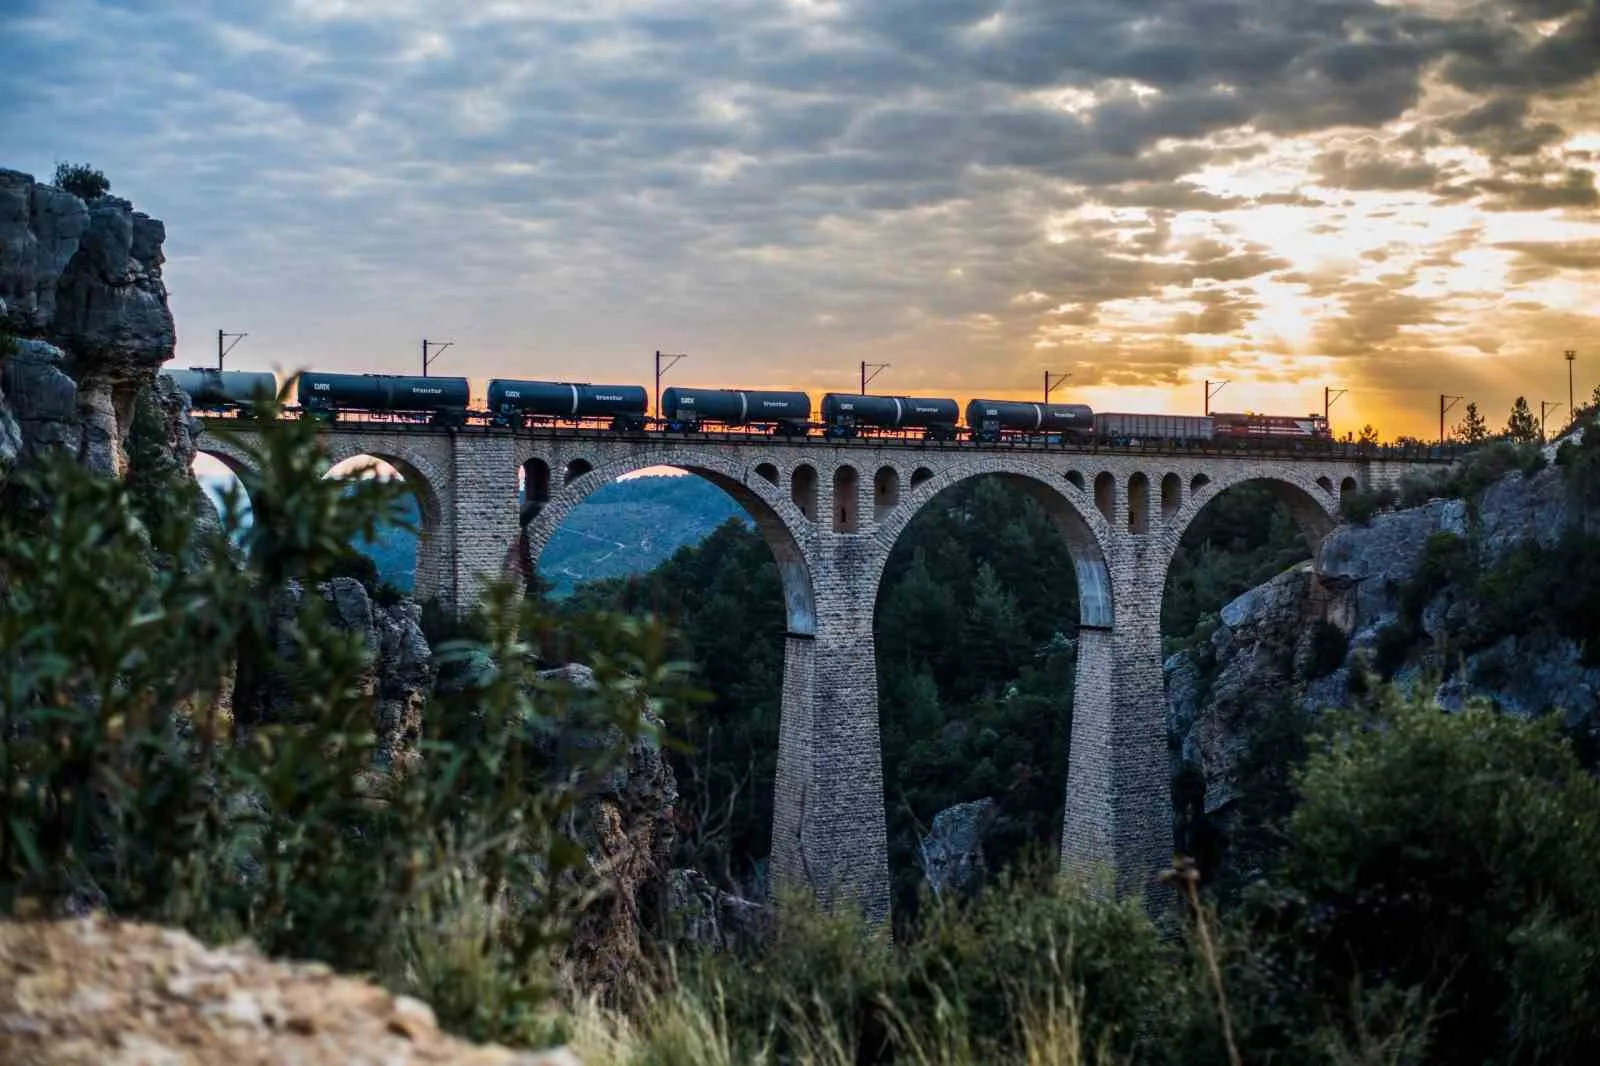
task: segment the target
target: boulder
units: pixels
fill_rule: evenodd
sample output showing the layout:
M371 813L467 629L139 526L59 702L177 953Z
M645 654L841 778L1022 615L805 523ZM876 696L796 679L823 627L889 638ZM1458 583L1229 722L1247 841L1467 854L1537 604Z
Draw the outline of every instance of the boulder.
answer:
M205 1063L257 1066L298 1063L308 1066L376 1066L401 1063L470 1066L579 1066L570 1049L516 1052L497 1045L474 1045L442 1033L429 1005L358 979L338 976L321 963L271 961L246 942L209 948L180 930L90 917L49 922L0 922L0 1043L6 1063L49 1063L64 1066Z
M696 950L731 950L760 943L767 933L771 913L760 904L722 890L697 870L680 869L669 870L667 877L667 900L669 931L675 943Z
M983 837L998 815L998 807L994 800L987 798L953 806L935 814L928 835L919 838L919 851L925 878L937 897L968 892L980 887L987 870L982 847Z

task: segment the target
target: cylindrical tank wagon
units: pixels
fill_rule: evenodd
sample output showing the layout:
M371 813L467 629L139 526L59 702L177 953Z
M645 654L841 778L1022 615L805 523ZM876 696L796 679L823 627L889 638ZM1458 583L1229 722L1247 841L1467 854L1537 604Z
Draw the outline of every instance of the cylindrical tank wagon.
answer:
M487 405L494 424L524 427L533 419L585 420L610 418L613 429L620 431L643 430L648 406L648 392L640 385L609 385L492 379L487 386Z
M775 433L804 436L807 432L811 411L810 397L804 392L727 390L670 387L662 393L661 408L668 430L675 432L698 432L705 423L733 426L768 426Z
M855 437L861 429L888 431L923 430L924 440L954 440L960 415L959 405L954 399L829 393L822 398L821 415L827 438L846 439Z
M463 426L471 397L468 379L460 378L306 372L297 381L297 397L303 411L332 421L345 411L408 415L426 415L432 424Z
M1089 406L1078 404L1049 404L983 399L974 399L967 404L966 423L974 439L992 443L1011 437L1040 434L1066 436L1092 435L1095 430L1094 412Z
M162 370L162 375L168 378L189 395L192 408L198 410L225 410L236 409L261 399L274 399L277 395L278 383L275 375L268 372L228 371L211 368L191 368L186 370Z

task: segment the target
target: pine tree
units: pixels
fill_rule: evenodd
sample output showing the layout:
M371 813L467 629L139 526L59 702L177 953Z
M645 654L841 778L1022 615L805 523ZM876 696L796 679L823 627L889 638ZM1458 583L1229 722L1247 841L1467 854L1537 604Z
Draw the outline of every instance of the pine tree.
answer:
M1506 435L1513 441L1524 443L1538 443L1542 437L1538 423L1532 414L1525 397L1518 396L1515 401L1507 422Z
M1475 402L1468 402L1464 417L1454 431L1457 438L1468 444L1477 444L1483 442L1488 436L1487 423L1479 411Z

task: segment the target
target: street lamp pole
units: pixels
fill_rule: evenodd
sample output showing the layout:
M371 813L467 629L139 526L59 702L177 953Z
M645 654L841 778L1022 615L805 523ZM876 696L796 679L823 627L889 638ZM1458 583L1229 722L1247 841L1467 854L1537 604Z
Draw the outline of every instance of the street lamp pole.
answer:
M1568 365L1569 371L1569 416L1575 417L1576 410L1574 405L1573 372L1576 356L1576 350L1567 348L1564 352L1564 358Z

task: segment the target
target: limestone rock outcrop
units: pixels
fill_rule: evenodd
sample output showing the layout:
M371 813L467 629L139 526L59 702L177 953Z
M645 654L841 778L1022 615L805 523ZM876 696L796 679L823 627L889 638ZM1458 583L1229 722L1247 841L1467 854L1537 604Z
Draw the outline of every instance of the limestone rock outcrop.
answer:
M354 578L340 577L320 585L318 590L327 608L326 620L336 628L359 635L370 653L362 690L373 699L378 768L406 769L414 765L422 729L423 709L432 691L436 668L432 653L421 627L421 608L407 600L389 606L374 603L364 586ZM289 679L273 676L263 688L262 705L253 721L292 721L297 706ZM273 606L273 618L282 632L303 611L304 588L292 584Z
M1181 762L1203 774L1207 814L1226 810L1238 795L1237 770L1253 726L1286 709L1308 712L1348 705L1353 671L1373 665L1383 648L1406 659L1393 678L1404 689L1430 674L1441 681L1433 696L1444 709L1457 709L1473 698L1486 698L1508 712L1529 715L1559 708L1568 726L1600 734L1600 669L1585 660L1579 644L1562 636L1513 634L1462 644L1462 634L1474 635L1482 605L1474 588L1444 581L1408 619L1404 602L1433 545L1458 545L1479 570L1494 567L1520 547L1554 548L1569 530L1600 535L1600 507L1575 505L1561 468L1547 467L1530 474L1512 471L1488 486L1475 500L1440 499L1335 528L1323 541L1317 572L1304 563L1239 596L1221 610L1219 627L1198 652L1173 655L1165 665L1170 724ZM1395 642L1406 639L1413 645L1395 650Z
M770 928L771 912L761 904L721 890L699 871L677 868L667 874L667 909L671 936L677 943L695 950L729 950L759 944Z
M17 1066L106 1066L110 1064L272 1066L289 1063L311 1066L580 1066L572 1051L517 1052L495 1045L473 1045L440 1032L432 1008L413 998L395 995L364 981L337 976L320 963L282 963L264 958L247 943L210 949L181 931L87 917L57 922L0 922L0 1061Z
M566 955L581 986L615 993L628 988L640 975L645 956L645 933L662 904L676 831L673 814L678 798L676 777L659 741L662 722L645 711L645 730L632 740L622 760L577 814L576 833L594 872L606 887L605 894L584 913ZM578 663L540 673L541 680L560 680L581 689L595 684L592 671ZM602 741L608 744L620 739L613 734Z
M936 896L965 893L980 886L987 869L982 846L984 835L996 818L999 810L994 800L987 798L957 805L939 811L933 818L929 833L918 840L923 874Z
M125 466L123 451L137 394L154 381L158 367L173 355L176 333L162 276L164 224L133 209L131 202L107 195L88 202L17 171L0 169L0 330L24 338L24 351L7 361L6 401L20 431L22 453L64 447L90 469L120 476Z

